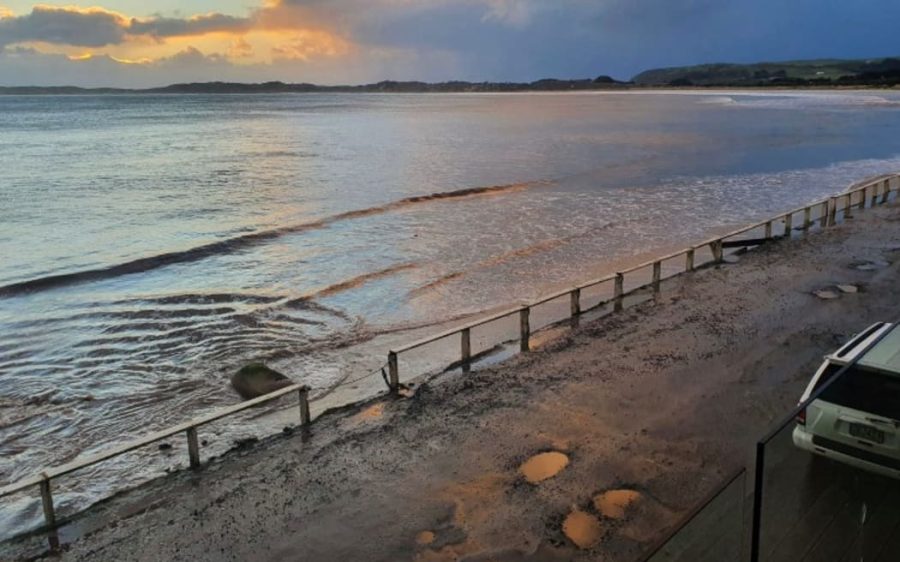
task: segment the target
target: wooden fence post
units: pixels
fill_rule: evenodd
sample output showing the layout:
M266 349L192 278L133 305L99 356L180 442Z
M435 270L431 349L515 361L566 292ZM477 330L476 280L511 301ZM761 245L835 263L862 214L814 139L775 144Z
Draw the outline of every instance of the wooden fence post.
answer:
M770 220L765 223L765 225L764 238L769 239L773 238L772 237L772 221Z
M844 209L844 219L853 218L852 212L851 207L852 209L852 191L845 196L846 202Z
M860 200L858 204L858 208L861 209L865 209L866 199L868 188L869 187L863 187L862 189L858 190L858 192L860 196Z
M302 426L308 426L311 422L309 399L309 388L305 386L298 390L298 396L300 416L300 421Z
M624 277L624 273L616 273L614 284L614 311L617 312L623 310Z
M812 223L811 216L811 206L804 207L804 217L803 230L807 230L811 227Z
M720 238L720 240L713 241L710 245L713 257L713 261L717 264L722 262L723 256L723 242Z
M823 228L827 226L828 222L829 204L828 199L822 203L822 207L820 210L821 215L820 218L820 228Z
M520 311L520 351L525 352L530 351L530 309L528 306L524 306Z
M461 336L461 363L463 372L470 372L471 347L471 335L470 328L465 328L460 332Z
M580 301L581 289L577 288L570 292L570 314L572 318L577 317L581 312L581 306Z
M686 251L685 271L689 272L694 270L695 251L693 246Z
M46 526L51 529L56 526L56 521L51 488L51 482L49 477L46 472L42 474L43 478L39 483L40 488L42 503L44 517Z
M200 465L199 445L196 427L190 427L186 430L188 445L189 461L191 468L198 468Z
M788 213L784 215L784 235L786 238L790 238L792 230L793 217L793 213Z
M652 285L654 294L657 295L660 293L661 281L661 261L654 261L652 268Z
M388 355L389 387L393 393L399 393L399 383L398 360L396 352L392 351L389 351Z
M828 225L832 226L836 225L837 207L837 198L833 196L830 200L829 208L830 206L829 214Z
M884 179L883 192L881 198L881 204L887 203L890 191L890 178Z

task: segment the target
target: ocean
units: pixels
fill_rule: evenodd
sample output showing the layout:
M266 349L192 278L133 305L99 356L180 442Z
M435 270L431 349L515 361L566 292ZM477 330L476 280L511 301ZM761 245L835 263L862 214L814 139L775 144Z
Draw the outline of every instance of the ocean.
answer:
M683 246L719 230L757 220L842 190L864 177L900 170L900 91L736 92L675 92L403 95L383 94L2 96L0 106L0 486L241 400L228 384L230 375L247 362L261 361L310 386L321 403L338 404L384 389L377 373L390 346L442 329L448 321L512 305L645 256ZM183 442L169 451L147 450L120 457L60 482L55 496L64 513L187 462ZM201 432L209 452L221 452L238 439L279 431L286 417L266 410L215 424ZM2 502L0 536L41 521L36 493Z

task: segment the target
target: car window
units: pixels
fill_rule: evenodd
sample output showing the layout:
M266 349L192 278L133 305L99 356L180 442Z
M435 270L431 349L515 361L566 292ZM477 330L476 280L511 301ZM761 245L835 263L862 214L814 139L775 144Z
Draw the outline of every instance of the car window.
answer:
M900 420L900 377L867 370L857 366L850 369L843 374L829 386L825 390L819 398L825 401L862 411L893 419ZM835 369L827 378L832 378L839 368L832 365ZM826 380L827 370L821 378Z

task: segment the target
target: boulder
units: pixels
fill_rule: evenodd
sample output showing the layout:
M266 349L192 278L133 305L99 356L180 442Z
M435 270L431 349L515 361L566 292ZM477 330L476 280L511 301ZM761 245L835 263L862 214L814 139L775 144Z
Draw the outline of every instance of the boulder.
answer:
M254 363L245 366L232 376L231 383L234 389L245 399L251 399L291 385L293 381L284 375L260 363Z

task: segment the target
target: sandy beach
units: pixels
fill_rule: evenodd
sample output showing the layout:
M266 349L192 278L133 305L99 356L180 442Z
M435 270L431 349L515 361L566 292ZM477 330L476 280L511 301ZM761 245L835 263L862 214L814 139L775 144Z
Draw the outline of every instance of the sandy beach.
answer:
M532 352L469 374L445 374L416 386L411 397L377 399L320 417L309 432L286 433L229 454L195 472L181 471L95 506L61 530L64 560L632 560L735 467L750 464L755 440L793 405L823 355L875 320L893 320L900 312L896 291L900 251L900 210L893 204L863 211L834 228L768 244L742 256L737 263L708 268L664 282L661 298L582 325ZM44 547L40 537L0 546L0 557L35 557ZM860 292L822 301L812 292L839 284L856 284ZM581 549L562 532L581 518L588 524ZM890 262L890 266L864 271L853 267L868 260ZM532 456L549 452L563 453L540 458L527 475L520 469Z

